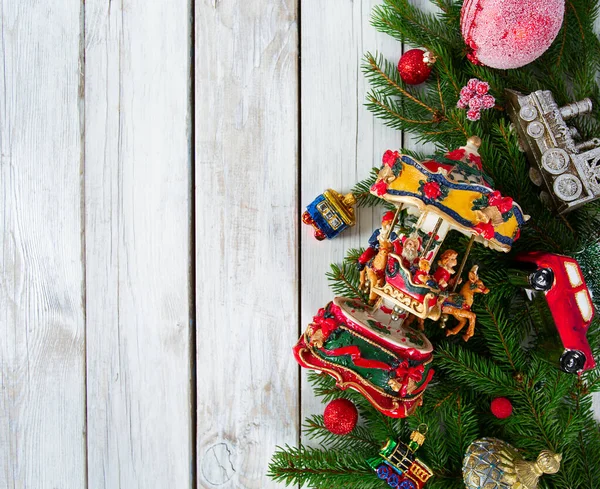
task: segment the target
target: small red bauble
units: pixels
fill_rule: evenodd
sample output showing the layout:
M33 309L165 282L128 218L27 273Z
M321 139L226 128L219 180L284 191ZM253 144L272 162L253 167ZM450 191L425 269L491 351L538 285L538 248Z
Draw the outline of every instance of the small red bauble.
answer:
M431 67L433 63L433 57L428 53L420 49L411 49L403 54L400 59L398 65L398 69L401 78L404 83L412 85L416 85L425 82L428 78L431 72Z
M510 400L503 397L499 397L494 399L491 403L491 410L494 415L495 416L500 419L504 419L509 417L512 413L512 404Z
M332 401L327 405L324 411L324 422L325 426L331 433L339 435L345 435L351 432L356 425L358 418L358 412L354 404L350 400L340 398Z

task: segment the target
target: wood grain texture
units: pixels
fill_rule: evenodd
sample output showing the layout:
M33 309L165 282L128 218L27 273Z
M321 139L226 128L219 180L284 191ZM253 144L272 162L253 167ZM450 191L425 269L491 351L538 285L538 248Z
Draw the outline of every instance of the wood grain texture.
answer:
M85 488L85 418L83 269L82 254L81 158L82 153L79 100L80 78L80 5L76 2L28 1L18 2L3 1L0 8L1 40L0 105L0 212L2 227L0 235L0 419L0 488Z
M370 24L371 9L378 1L349 2L345 0L302 0L302 57L301 80L302 139L301 158L302 170L301 203L304 207L328 187L347 193L358 181L368 177L371 168L381 164L381 157L385 149L401 147L401 133L387 128L363 106L369 86L361 70L363 56L368 51L378 51L395 60L402 52L400 43L376 31ZM303 331L317 311L334 297L325 277L331 263L342 262L347 249L364 246L373 231L378 225L381 215L379 210L364 209L359 211L357 226L331 241L318 242L312 236L311 228L303 225L300 234L302 262L301 299L301 327ZM302 417L323 412L323 404L315 398L311 387L306 380L307 370L302 370Z
M267 466L276 445L296 444L298 432L298 369L291 352L298 329L298 244L296 232L299 215L297 206L298 140L298 49L296 0L234 1L198 0L196 4L196 222L198 418L198 487L261 489L280 487L266 477Z
M192 479L190 352L189 275L190 260L189 229L191 199L189 38L190 13L187 0L164 2L86 0L85 93L85 150L88 434L89 488L190 488Z

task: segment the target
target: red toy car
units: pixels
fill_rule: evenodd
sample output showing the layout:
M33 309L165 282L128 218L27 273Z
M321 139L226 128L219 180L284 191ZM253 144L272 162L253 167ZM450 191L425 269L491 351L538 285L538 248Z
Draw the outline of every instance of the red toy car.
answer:
M577 261L565 256L543 252L530 252L518 255L517 260L526 266L530 272L527 277L528 285L535 291L545 294L545 301L552 315L554 322L555 329L558 333L564 349L560 355L560 368L567 373L580 373L594 368L596 364L586 337L587 330L594 316L594 309L589 291L586 284L580 267ZM552 343L546 345L551 349Z

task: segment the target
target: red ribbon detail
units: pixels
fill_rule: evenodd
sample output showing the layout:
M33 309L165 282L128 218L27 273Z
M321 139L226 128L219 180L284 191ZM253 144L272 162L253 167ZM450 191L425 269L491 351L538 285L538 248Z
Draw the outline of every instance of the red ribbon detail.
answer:
M395 370L394 373L396 374L397 380L401 380L401 387L399 392L401 397L405 397L407 393L408 384L411 379L417 382L421 381L423 377L424 368L423 363L415 367L410 367L407 361L403 361Z
M350 355L354 364L358 367L372 369L378 369L388 371L393 371L397 380L402 384L399 391L400 397L406 397L408 388L409 381L412 380L419 382L423 379L424 367L423 363L412 368L407 361L403 361L398 367L394 369L384 362L362 358L362 354L359 348L354 345L350 346L342 347L332 350L323 350L324 353L330 356L337 356Z
M325 318L325 309L321 308L318 312L317 316L314 315L313 322L320 327L323 335L323 341L326 341L332 332L338 328L338 324L336 320L332 318Z
M388 371L392 370L390 366L384 362L376 360L371 360L362 358L362 354L359 348L354 345L343 347L332 350L323 350L327 355L334 356L350 355L355 365L358 367L373 369L379 369Z

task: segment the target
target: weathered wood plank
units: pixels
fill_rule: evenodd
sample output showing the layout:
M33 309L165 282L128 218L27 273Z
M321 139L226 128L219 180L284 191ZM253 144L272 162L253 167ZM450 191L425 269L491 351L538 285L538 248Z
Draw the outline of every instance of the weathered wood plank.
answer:
M89 488L190 488L192 479L190 352L189 278L190 256L190 109L189 8L187 0L164 2L86 0L85 147L87 326L88 447Z
M368 51L380 51L393 59L401 54L400 43L375 31L370 24L371 8L380 2L373 0L362 2L302 0L302 67L301 71L302 95L302 160L301 204L305 206L327 187L346 192L359 181L367 177L372 167L380 165L382 153L387 149L401 147L401 133L387 128L363 106L369 88L361 69L363 54ZM380 219L381 211L359 210L357 226L331 241L316 242L308 226L303 226L300 235L302 261L301 300L301 326L303 331L318 310L334 297L325 277L331 263L341 262L347 249L364 246ZM307 370L302 371L302 417L323 412L323 405L314 396L312 389L306 380Z
M0 486L4 488L85 488L85 419L84 314L83 291L81 178L82 152L79 103L80 75L81 5L76 2L28 2L2 2L0 9L1 36L0 111L0 211L2 226L0 237L0 418Z
M298 370L291 353L298 329L297 207L298 139L297 0L276 0L233 2L201 0L196 3L196 187L197 351L198 390L198 482L200 487L260 489L280 487L266 478L267 464L276 445L296 444L298 431Z

